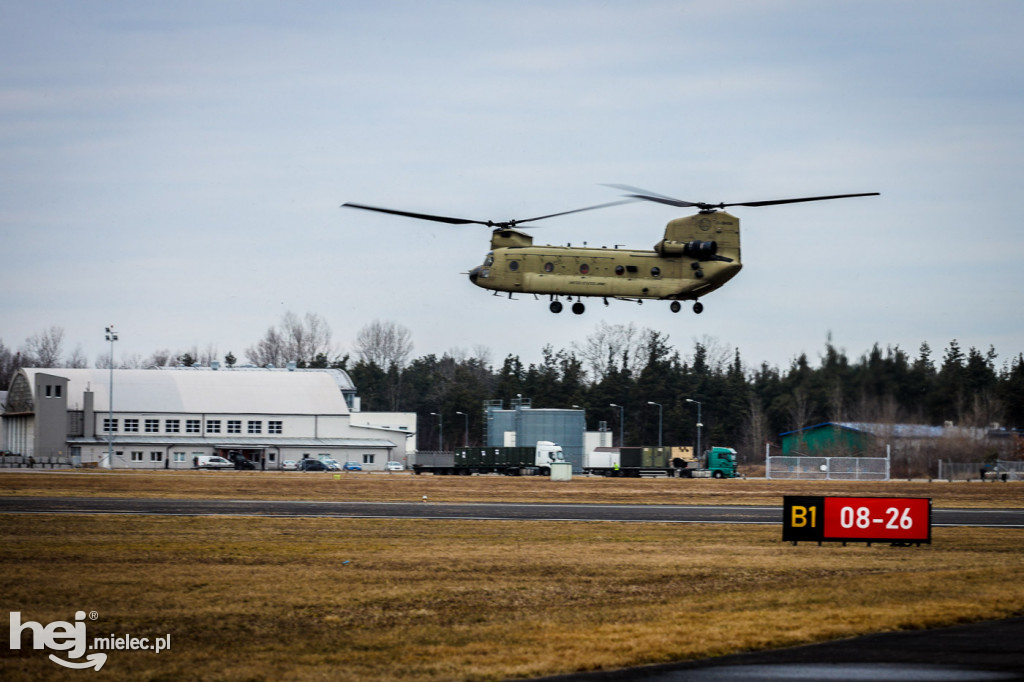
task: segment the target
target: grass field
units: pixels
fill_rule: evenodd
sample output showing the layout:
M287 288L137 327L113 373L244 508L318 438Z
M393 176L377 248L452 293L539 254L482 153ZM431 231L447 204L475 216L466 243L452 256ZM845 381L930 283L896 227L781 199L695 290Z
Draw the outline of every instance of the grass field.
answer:
M87 625L89 636L172 637L168 652L112 651L101 673L105 679L496 680L711 656L888 630L926 627L1024 614L1024 583L1019 576L1024 550L1023 530L936 528L931 547L782 544L780 528L588 522L530 522L29 515L5 514L0 519L0 591L6 608L36 622L71 621L76 610L98 613ZM525 481L516 479L355 476L337 482L332 476L187 472L177 475L0 474L0 494L149 495L321 499L408 499L427 494L456 501L505 499L691 503L724 502L781 503L782 489L767 481ZM1019 484L892 484L887 489L799 487L798 493L928 495L944 506L1011 506L1004 491L1024 492ZM27 633L21 650L0 653L0 679L56 679L69 673L29 647Z

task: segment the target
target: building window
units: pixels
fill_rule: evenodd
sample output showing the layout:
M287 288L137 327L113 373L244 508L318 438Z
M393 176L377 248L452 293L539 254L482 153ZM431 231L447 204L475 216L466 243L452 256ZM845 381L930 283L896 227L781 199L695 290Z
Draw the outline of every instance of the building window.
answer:
M167 433L180 433L180 420L176 419L169 419L165 421L165 429Z
M163 453L158 451L150 451L150 462L163 462Z
M221 431L221 420L208 420L206 428L207 433L212 433L219 434Z
M186 422L186 433L200 433L200 428L201 422L197 419L187 419Z
M131 451L131 462L142 462L144 453L141 451Z
M135 433L139 432L139 420L126 418L124 421L124 429L126 433Z
M268 434L275 434L279 435L283 433L283 421L268 421L268 426L267 430Z
M176 463L184 463L186 460L186 452L173 452L173 461Z
M56 398L58 398L62 397L62 386L58 384L54 388L54 394Z
M374 462L375 455L373 454L363 454L363 463L366 464L373 464Z
M159 433L159 419L145 419L144 423L145 433Z
M232 434L241 434L241 420L227 420L227 433Z
M118 428L118 418L111 419L105 418L103 420L103 430L108 433L116 432Z
M248 421L248 434L262 434L262 421Z

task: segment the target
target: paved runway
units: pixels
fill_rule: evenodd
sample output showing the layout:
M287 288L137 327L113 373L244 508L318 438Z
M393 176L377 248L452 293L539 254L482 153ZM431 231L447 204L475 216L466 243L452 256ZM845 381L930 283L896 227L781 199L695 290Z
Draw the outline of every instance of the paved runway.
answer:
M379 502L179 499L146 498L56 498L0 496L0 513L101 513L167 515L210 515L296 517L391 518L506 520L524 520L547 521L572 520L631 522L746 524L782 524L782 508L769 506L610 505L582 504L453 503L422 502ZM1024 528L1024 509L933 509L932 527L959 526Z
M883 633L825 643L778 650L741 654L691 662L651 666L599 673L586 673L545 678L533 682L730 682L766 680L820 680L832 682L866 681L877 682L975 682L1005 680L1024 680L1024 617L930 630Z

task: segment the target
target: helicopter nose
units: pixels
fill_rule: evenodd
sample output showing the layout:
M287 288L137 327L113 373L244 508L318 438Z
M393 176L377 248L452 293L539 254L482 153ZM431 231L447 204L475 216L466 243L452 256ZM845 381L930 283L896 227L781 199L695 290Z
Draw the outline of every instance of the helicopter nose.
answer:
M481 268L480 266L476 266L469 271L468 275L471 282L475 284L480 274Z

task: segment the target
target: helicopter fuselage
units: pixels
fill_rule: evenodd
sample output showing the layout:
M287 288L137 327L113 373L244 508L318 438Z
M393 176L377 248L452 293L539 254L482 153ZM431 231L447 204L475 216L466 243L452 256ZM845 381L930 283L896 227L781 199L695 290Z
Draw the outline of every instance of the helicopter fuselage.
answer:
M477 286L498 292L527 293L557 297L598 297L633 300L653 299L670 300L695 300L719 288L735 276L742 267L740 259L738 219L728 213L718 212L691 216L671 221L666 228L664 239L651 250L535 245L531 235L513 228L498 229L492 234L491 250L486 256L483 264L470 270L469 279Z

